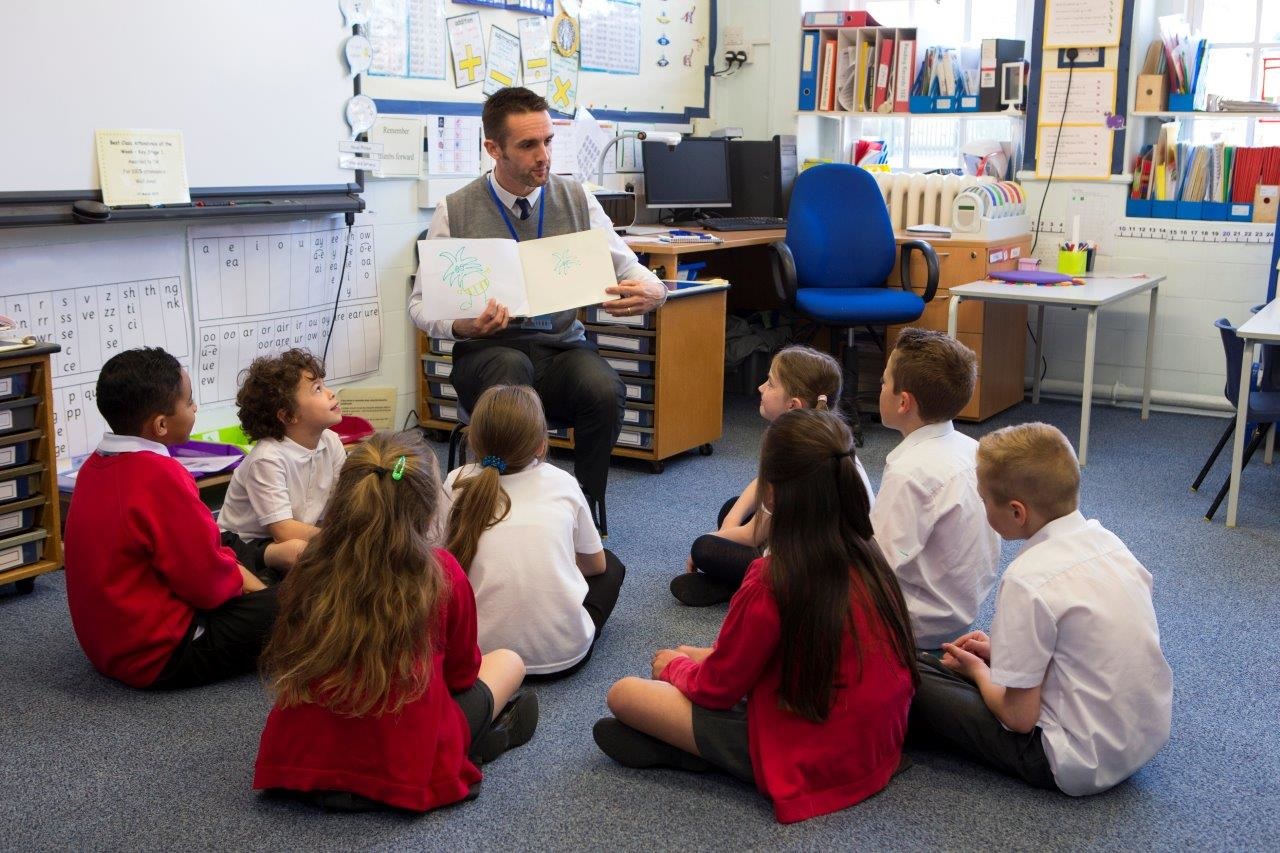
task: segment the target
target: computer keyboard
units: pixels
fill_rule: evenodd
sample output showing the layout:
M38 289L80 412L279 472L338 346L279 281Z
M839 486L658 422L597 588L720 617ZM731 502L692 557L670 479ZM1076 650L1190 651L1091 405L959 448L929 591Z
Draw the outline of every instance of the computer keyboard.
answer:
M783 218L766 216L745 216L743 217L722 217L703 220L698 223L705 229L715 231L736 231L774 229L785 229L787 225L787 220Z

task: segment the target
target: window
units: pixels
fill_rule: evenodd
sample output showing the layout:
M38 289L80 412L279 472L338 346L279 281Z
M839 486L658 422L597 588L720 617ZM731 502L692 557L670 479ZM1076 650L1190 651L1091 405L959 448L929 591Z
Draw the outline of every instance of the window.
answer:
M1280 99L1280 3L1275 0L1188 0L1188 17L1194 30L1203 35L1211 43L1207 58L1205 86L1207 92L1233 99ZM1205 143L1218 136L1245 145L1273 145L1280 141L1280 119L1243 118L1216 122L1195 122L1191 134L1192 142Z

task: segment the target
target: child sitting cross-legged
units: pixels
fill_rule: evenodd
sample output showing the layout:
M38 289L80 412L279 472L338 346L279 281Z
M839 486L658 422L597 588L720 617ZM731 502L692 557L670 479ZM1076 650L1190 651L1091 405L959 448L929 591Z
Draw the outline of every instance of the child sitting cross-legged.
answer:
M244 432L257 442L232 476L218 520L226 544L237 539L259 552L272 542L284 545L290 556L281 570L287 570L307 542L315 536L332 488L347 457L340 439L331 428L342 420L341 408L335 394L325 385L323 365L306 349L291 349L279 355L256 358L244 372L237 396L238 414ZM279 574L257 560L249 567L269 581L278 580Z
M197 415L188 374L174 357L160 348L141 348L118 353L103 365L96 386L96 403L110 429L79 471L65 530L66 587L71 618L77 638L92 664L102 673L134 687L167 688L193 686L252 671L276 613L276 593L238 563L248 557L220 544L218 529L189 472L169 454L169 447L187 442ZM268 563L277 563L279 546L269 546L259 555Z
M1115 535L1078 511L1079 463L1067 439L1054 426L1033 423L1005 428L984 436L978 448L978 484L991 527L1004 538L1027 541L1002 578L990 635L975 630L943 645L943 659L920 655L921 682L911 710L910 729L913 741L942 746L973 758L1035 786L1079 796L1104 791L1130 776L1153 756L1169 738L1172 700L1171 671L1162 653L1152 598L1152 576Z
M479 624L478 636L481 649L509 648L521 655L531 676L569 675L585 664L616 603L626 570L614 553L604 549L582 490L573 476L545 461L548 445L542 401L530 386L501 385L488 388L480 397L471 416L467 439L479 463L464 466L448 474L444 490L448 513L448 548L463 566L475 591Z
M779 822L794 822L848 807L883 789L899 766L909 704L916 679L914 642L906 609L895 578L871 538L867 491L855 467L853 439L846 424L834 414L800 408L780 415L767 430L762 449L758 481L759 509L771 511L770 556L755 560L731 602L714 648L659 650L652 662L652 680L630 677L613 684L606 701L614 716L596 722L594 740L608 756L628 767L668 766L697 772L718 768L754 785L771 800Z
M922 648L934 650L968 628L993 587L1000 562L999 537L987 527L976 487L975 460L977 441L955 430L952 421L969 402L976 383L976 359L970 348L938 332L909 327L901 332L885 366L879 404L883 424L902 433L902 442L887 455L877 500L870 513L876 541L896 575L909 608L915 638Z
M352 451L335 486L333 504L323 527L279 586L280 616L263 656L263 669L276 698L260 740L253 788L291 793L331 808L354 810L385 806L420 812L477 796L481 773L477 766L531 739L539 716L536 694L517 692L525 672L520 656L504 648L482 656L476 642L475 600L464 573L450 554L433 546L429 524L438 507L440 488L435 457L420 440L405 433L378 433Z

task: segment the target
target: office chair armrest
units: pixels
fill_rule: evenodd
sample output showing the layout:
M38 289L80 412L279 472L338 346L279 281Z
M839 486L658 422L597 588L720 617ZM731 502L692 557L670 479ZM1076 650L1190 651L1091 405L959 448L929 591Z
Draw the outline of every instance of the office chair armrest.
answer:
M912 287L909 264L911 251L916 250L922 253L927 266L927 278L923 300L926 304L933 299L936 293L940 272L936 252L930 244L922 240L909 240L902 243L900 250L900 271L901 285L904 290L910 291Z
M778 297L789 307L794 307L797 287L797 277L794 256L784 241L778 241L767 245L770 252L771 267L774 286Z

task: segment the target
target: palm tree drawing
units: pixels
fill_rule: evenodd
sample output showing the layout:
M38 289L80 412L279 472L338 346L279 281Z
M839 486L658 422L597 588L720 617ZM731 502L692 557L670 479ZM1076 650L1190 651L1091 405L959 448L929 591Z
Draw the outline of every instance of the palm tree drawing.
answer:
M442 275L446 286L457 289L467 299L458 306L464 311L471 308L477 296L482 296L490 287L489 273L491 268L481 265L478 259L466 256L466 246L461 246L455 252L441 251L438 256L447 260L448 265Z

